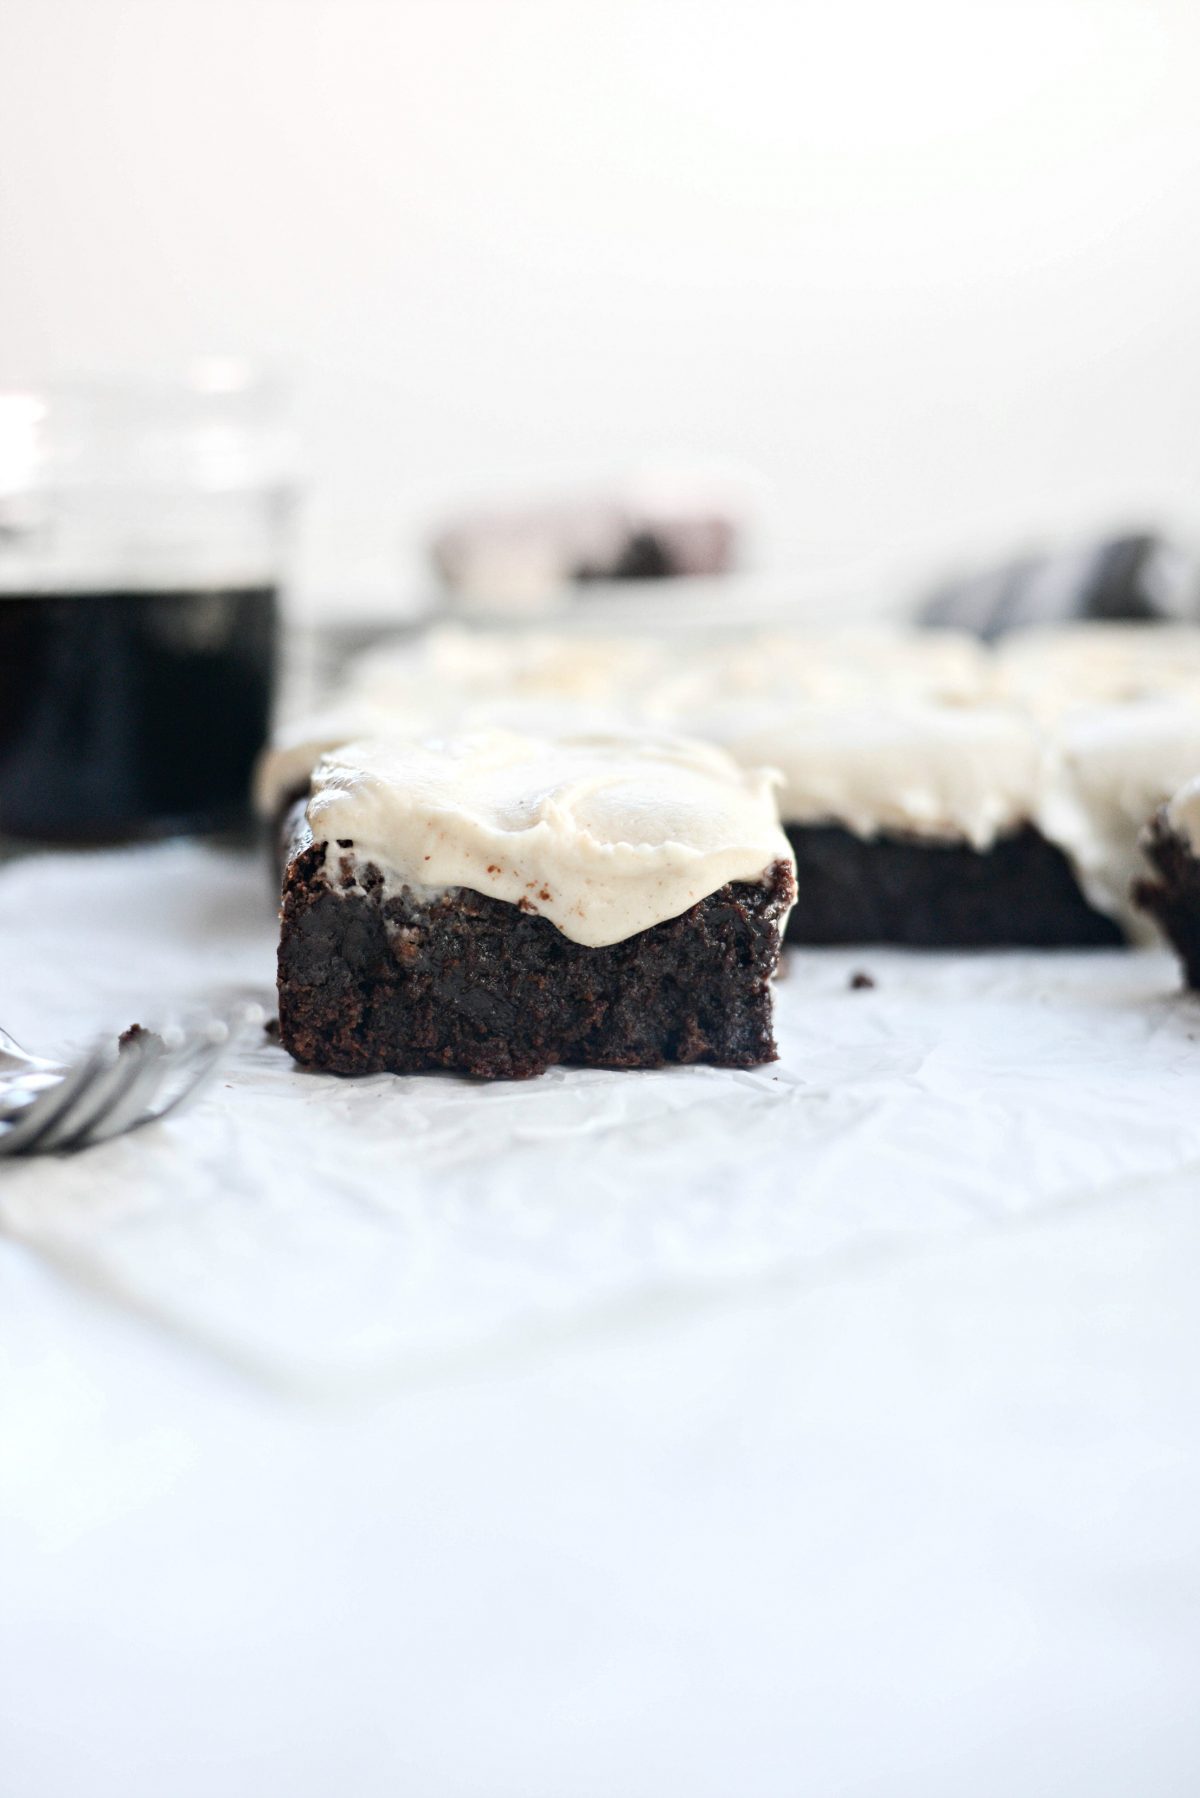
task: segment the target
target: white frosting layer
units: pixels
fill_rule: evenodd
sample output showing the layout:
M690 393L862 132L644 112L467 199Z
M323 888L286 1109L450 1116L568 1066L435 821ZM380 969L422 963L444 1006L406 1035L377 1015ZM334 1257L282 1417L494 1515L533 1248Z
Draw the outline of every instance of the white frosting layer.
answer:
M1064 720L1049 744L1043 794L1037 819L1041 831L1067 853L1087 897L1097 908L1120 919L1132 936L1143 938L1154 935L1146 919L1131 906L1130 887L1139 870L1138 836L1149 819L1200 765L1200 704L1178 697L1082 709Z
M799 705L871 704L878 699L968 703L985 693L986 654L973 639L952 631L915 633L882 626L841 631L757 634L730 641L537 632L501 633L442 628L415 642L377 647L353 663L326 708L279 731L258 769L255 798L262 814L271 816L327 750L355 737L401 731L411 734L501 726L552 734L613 726L658 728L721 741L727 733L727 713L751 706L780 719Z
M1172 828L1187 842L1193 853L1197 853L1200 842L1200 776L1195 776L1178 789L1167 805L1168 820Z
M581 735L552 741L496 729L440 740L376 739L353 743L326 756L317 768L307 812L315 839L329 843L329 867L337 868L337 842L353 841L356 859L377 864L389 890L470 888L545 916L572 941L593 947L619 942L685 910L731 881L759 882L774 861L792 859L778 821L771 772L741 770L722 750L681 739Z
M1000 834L1028 821L1037 811L1042 758L1040 735L1030 721L1013 710L906 704L868 708L860 703L852 707L812 707L773 717L743 718L741 729L727 718L723 740L738 761L767 762L782 771L781 814L790 823L836 822L861 835L895 831L936 839L964 840L982 850Z
M993 651L992 685L998 697L1052 719L1074 709L1175 693L1200 693L1200 630L1193 626L1147 625L1111 623L1024 630L1002 640Z
M393 710L345 698L341 703L298 720L276 731L271 747L259 760L254 777L254 804L259 815L272 823L285 801L305 792L316 764L324 754L363 735L384 734L396 728Z
M1092 902L1137 930L1127 897L1140 827L1200 765L1200 631L1195 626L1080 625L1019 633L990 650L955 632L905 632L890 628L748 634L730 640L441 630L416 643L373 651L354 665L336 697L336 709L280 737L259 771L258 803L268 814L303 781L320 753L356 736L508 727L550 735L642 729L676 731L724 746L746 766L772 765L782 770L781 814L791 823L835 821L863 835L893 831L987 847L998 835L1029 821L1066 852ZM1200 843L1200 814L1180 809Z

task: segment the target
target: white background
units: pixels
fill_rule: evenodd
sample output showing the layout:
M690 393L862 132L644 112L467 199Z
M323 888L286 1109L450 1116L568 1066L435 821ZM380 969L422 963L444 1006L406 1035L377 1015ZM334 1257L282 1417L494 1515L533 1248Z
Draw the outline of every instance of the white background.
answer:
M845 0L840 4L635 0L5 0L0 10L0 381L91 369L165 369L218 349L279 363L298 377L311 490L299 584L331 606L386 593L411 572L420 521L444 499L546 477L563 482L665 454L757 469L766 481L764 558L785 569L1010 547L1026 538L1137 519L1190 522L1200 487L1200 108L1200 10L1189 0Z

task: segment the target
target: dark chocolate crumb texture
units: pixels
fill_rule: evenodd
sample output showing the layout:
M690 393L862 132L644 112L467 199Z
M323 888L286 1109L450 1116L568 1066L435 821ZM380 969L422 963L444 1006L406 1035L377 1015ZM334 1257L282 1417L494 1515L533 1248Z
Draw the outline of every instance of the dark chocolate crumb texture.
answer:
M280 1041L303 1066L343 1074L452 1070L484 1078L521 1078L560 1064L632 1069L698 1061L745 1068L775 1059L770 982L779 957L782 921L795 891L791 867L778 860L761 884L730 883L679 915L613 945L592 947L572 942L547 919L462 887L427 900L405 890L386 898L378 868L356 865L351 847L341 851L342 891L327 880L325 844L310 842L290 859L284 886L278 982Z
M796 859L798 900L788 919L788 942L814 946L890 943L917 948L1031 947L1048 948L1116 946L1126 941L1120 923L1089 905L1063 852L1030 825L999 837L988 848L976 849L968 844L883 834L863 838L835 825L786 825Z

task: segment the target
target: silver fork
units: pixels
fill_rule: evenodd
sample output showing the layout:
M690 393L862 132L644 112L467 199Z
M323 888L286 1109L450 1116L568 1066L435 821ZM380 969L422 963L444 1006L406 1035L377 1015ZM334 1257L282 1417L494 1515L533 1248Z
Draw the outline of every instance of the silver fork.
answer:
M31 1055L0 1029L0 1157L81 1150L164 1118L195 1098L234 1045L253 1026L263 1021L262 1007L244 1003L219 1014L205 1014L184 1025L170 1025L159 1034L140 1030L119 1043L114 1037L98 1041L78 1061L62 1064Z

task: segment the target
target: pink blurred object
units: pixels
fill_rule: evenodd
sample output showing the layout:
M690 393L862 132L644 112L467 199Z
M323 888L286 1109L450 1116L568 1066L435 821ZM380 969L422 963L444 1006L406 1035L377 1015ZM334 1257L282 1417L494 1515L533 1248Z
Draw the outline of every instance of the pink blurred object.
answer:
M633 486L628 491L471 512L450 521L433 537L429 554L444 585L466 602L534 607L567 585L719 575L732 569L746 524L741 508L715 497L710 487L690 492L685 483Z

